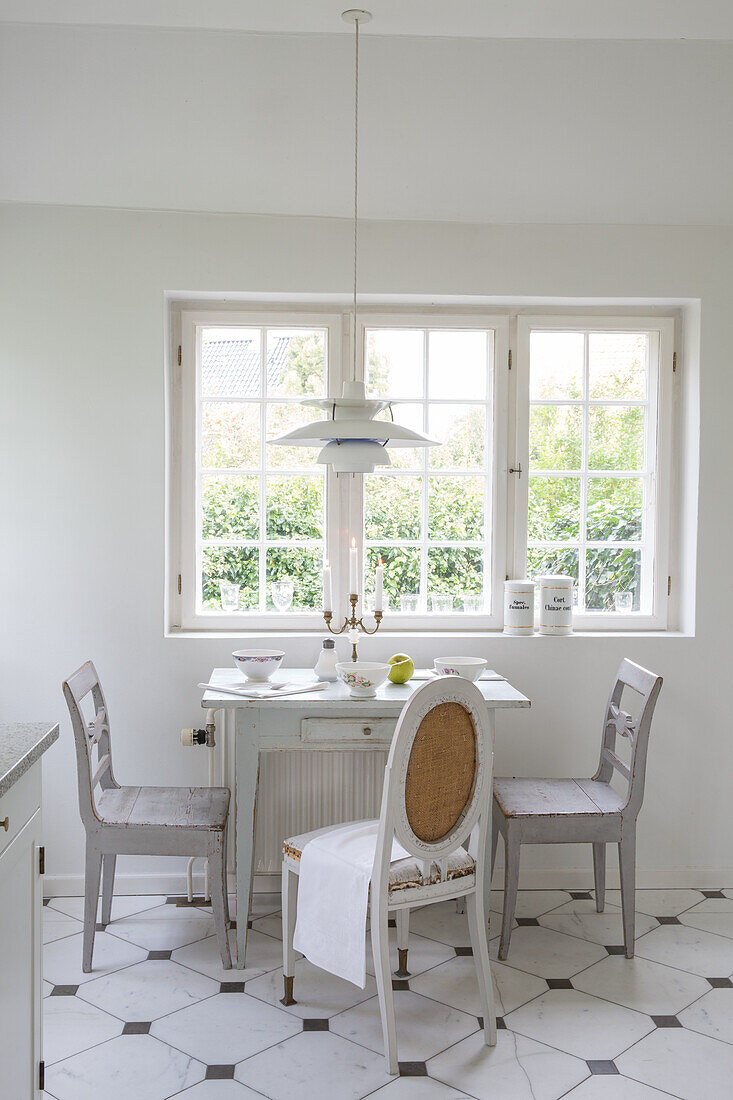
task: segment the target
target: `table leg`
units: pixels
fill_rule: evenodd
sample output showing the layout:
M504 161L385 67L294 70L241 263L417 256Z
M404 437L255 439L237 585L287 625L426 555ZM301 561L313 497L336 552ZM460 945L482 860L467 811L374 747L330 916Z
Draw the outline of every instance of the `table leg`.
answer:
M486 840L484 856L484 909L486 920L490 920L490 894L492 870L493 790L493 757L495 741L495 709L488 709L489 721L490 744L492 755L492 788L489 792L489 803L487 809L487 823Z
M259 767L258 715L256 711L238 709L236 721L235 759L236 777L236 826L235 871L237 895L237 919L236 940L237 948L236 969L244 969L247 932L251 903L254 857L254 838Z

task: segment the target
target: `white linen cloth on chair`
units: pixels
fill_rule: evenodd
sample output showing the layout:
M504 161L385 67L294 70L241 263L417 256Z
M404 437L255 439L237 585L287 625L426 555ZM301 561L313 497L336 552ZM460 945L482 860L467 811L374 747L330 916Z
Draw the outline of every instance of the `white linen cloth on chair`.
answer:
M305 843L300 861L297 914L293 946L313 964L362 988L366 986L366 919L370 880L374 859L379 820L363 820L329 830ZM392 862L410 855L394 838L391 855Z

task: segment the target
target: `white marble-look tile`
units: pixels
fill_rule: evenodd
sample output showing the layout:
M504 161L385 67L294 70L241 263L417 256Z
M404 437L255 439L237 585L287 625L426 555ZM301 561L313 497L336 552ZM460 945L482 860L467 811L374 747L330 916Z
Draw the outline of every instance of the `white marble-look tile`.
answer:
M678 1016L684 1026L694 1031L706 1034L720 1040L733 1044L733 988L713 988Z
M42 985L42 993L43 999L50 995L54 987L52 983L47 981L43 978Z
M669 1094L658 1090L652 1087L632 1080L619 1074L600 1075L591 1076L567 1094L565 1100L669 1100Z
M507 1030L497 1032L497 1045L491 1049L483 1043L483 1033L476 1033L429 1061L427 1067L430 1075L481 1100L556 1100L589 1074L585 1062Z
M77 933L83 931L83 925L81 921L73 919L67 915L52 909L48 906L44 906L42 910L42 941L44 945Z
M255 1092L246 1086L234 1080L212 1080L203 1081L182 1093L178 1094L177 1100L263 1100L263 1094Z
M82 956L82 933L47 944L43 952L43 976L54 985L82 984L102 975L146 959L147 952L136 945L126 943L104 932L97 932L95 936L92 973L84 974L81 968Z
M244 982L263 973L263 968L252 967L239 971L234 965L236 958L236 932L230 929L228 936L233 967L226 970L222 964L217 937L214 935L173 951L172 956L173 960L218 982ZM282 948L279 944L278 962L282 960ZM250 930L249 936L254 936Z
M49 1092L58 1100L147 1100L162 1100L203 1079L205 1075L205 1066L177 1050L147 1035L123 1035L49 1067L46 1077Z
M47 1067L58 1061L72 1056L121 1034L123 1022L72 996L47 997L43 1003L43 1057Z
M280 1000L283 996L282 966L246 983L246 992L251 995L301 1018L328 1018L374 996L376 992L376 984L374 978L368 975L365 988L361 989L355 985L314 966L302 957L295 964L294 994L296 1004L285 1007L280 1005Z
M573 901L567 891L549 890L518 890L515 910L515 917L522 918L536 918L562 905ZM491 892L490 901L490 909L500 915L503 911L504 894L502 889Z
M390 1080L383 1056L328 1032L309 1032L300 1034L242 1062L236 1068L234 1077L273 1100L323 1100L328 1097L334 1100L359 1100Z
M641 957L704 976L727 976L733 972L733 941L728 938L680 924L676 925L663 925L640 938L636 944L636 954Z
M408 972L412 975L417 975L439 964L455 957L455 952L452 946L415 934L411 930L408 941ZM398 969L398 952L396 934L396 929L390 928L389 933L390 961L391 969L393 973ZM371 943L371 934L367 933L366 962L367 972L373 975L375 971Z
M302 1030L300 1020L281 1009L272 1007L244 993L221 993L156 1021L151 1028L151 1034L200 1060L206 1064L233 1064Z
M467 1094L427 1077L400 1077L369 1095L369 1100L472 1100Z
M112 921L134 914L157 908L165 903L166 899L164 895L118 895L113 898L111 914ZM83 922L84 910L84 899L82 895L73 897L58 897L50 900L47 908L56 910ZM101 898L99 899L97 914L97 921L101 921Z
M148 950L165 950L174 949L207 937L214 931L213 918L204 916L196 909L176 910L174 906L163 906L159 911L153 910L140 915L136 915L112 922L107 929L108 933L120 939Z
M638 956L630 960L620 956L610 956L573 978L573 985L578 990L651 1015L674 1015L701 996L710 988L704 978L667 966L661 965Z
M79 997L127 1022L154 1020L219 992L219 983L169 960L149 960L86 983L79 991Z
M410 914L410 930L421 936L441 942L450 946L470 946L470 938L466 913L461 914L457 912L455 899L426 906Z
M733 1048L728 1044L683 1028L659 1028L615 1060L620 1072L685 1100L710 1100L729 1096L733 1077Z
M554 989L512 1012L506 1018L507 1027L582 1059L610 1060L652 1030L654 1026L649 1016L572 989Z
M652 916L677 916L687 909L703 900L702 892L692 889L637 889L635 896L635 907L636 911ZM607 890L606 895L606 903L621 908L620 890Z
M507 961L508 965L545 978L568 978L608 955L600 945L579 938L566 935L547 928L522 926L513 932ZM492 958L496 958L499 943L496 939L491 941L490 947Z
M540 925L569 935L573 935L599 944L612 945L623 943L623 928L621 911L608 905L603 913L597 913L594 900L576 899L538 918ZM636 937L640 936L658 925L654 918L642 913L636 913Z
M410 988L414 991L450 1006L479 1016L483 1014L473 956L458 956L410 980ZM542 979L494 961L491 965L494 982L496 1016L504 1015L547 990L546 982Z
M246 969L257 969L263 972L269 971L282 965L283 957L282 941L251 929L247 931L246 944ZM238 980L236 976L230 980Z
M733 938L733 901L731 901L731 908L728 912L716 911L701 911L698 906L680 916L680 920L682 924L729 938Z
M282 941L282 915L280 911L277 911L262 917L256 918L252 921L252 930L260 932Z
M479 1029L476 1017L406 990L394 992L399 1061L425 1061ZM375 997L331 1019L331 1031L380 1053L385 1053L378 1001Z
M701 902L685 912L685 916L692 915L698 913L716 913L733 914L733 897L725 896L721 898L715 898L707 897Z

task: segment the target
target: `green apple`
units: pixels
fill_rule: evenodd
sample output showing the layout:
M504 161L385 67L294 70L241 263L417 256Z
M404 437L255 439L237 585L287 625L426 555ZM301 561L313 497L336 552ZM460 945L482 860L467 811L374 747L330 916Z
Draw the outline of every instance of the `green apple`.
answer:
M415 668L413 660L407 655L403 654L397 654L389 658L388 662L392 667L388 675L388 679L392 682L398 684L403 684L409 681L415 672Z

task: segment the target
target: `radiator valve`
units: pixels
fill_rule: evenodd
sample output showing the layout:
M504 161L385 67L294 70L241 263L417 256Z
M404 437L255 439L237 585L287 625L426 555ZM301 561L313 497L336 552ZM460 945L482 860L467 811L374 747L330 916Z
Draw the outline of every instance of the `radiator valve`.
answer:
M185 728L181 730L181 744L184 746L206 745L208 740L206 729Z

